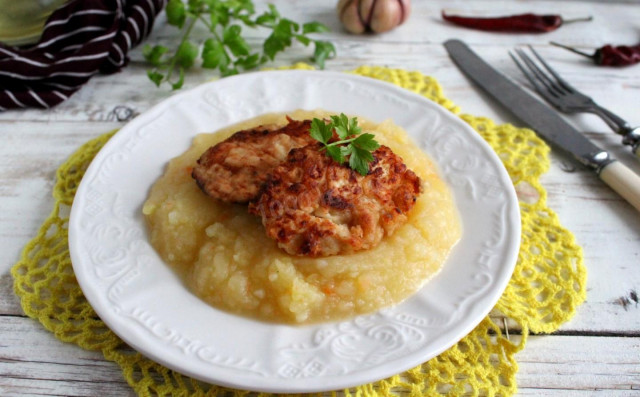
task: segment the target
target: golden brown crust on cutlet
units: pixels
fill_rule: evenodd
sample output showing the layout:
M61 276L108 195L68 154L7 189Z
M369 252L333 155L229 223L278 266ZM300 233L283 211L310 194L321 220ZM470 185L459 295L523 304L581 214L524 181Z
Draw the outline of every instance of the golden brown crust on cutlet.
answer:
M304 146L314 142L309 134L310 120L298 121L288 119L288 124L281 128L261 126L251 129L239 131L227 139L210 148L202 154L193 170L192 175L201 189L210 196L228 202L245 203L255 199L274 168L285 160L291 149Z
M389 147L382 146L373 153L374 159L370 164L368 175L363 176L345 165L341 165L328 157L319 143L291 150L285 162L275 168L259 199L250 204L249 211L261 217L268 236L277 241L278 246L290 254L315 257L349 253L375 247L385 235L391 234L407 220L407 212L413 207L421 190L421 182L418 176L406 167L401 158L393 153Z

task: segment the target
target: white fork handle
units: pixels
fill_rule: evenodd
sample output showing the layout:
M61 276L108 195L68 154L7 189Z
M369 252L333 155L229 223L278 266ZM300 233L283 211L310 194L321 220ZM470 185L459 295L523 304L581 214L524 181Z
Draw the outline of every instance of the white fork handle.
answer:
M639 211L640 211L640 177L619 161L613 161L600 170L599 176L603 181L619 194Z

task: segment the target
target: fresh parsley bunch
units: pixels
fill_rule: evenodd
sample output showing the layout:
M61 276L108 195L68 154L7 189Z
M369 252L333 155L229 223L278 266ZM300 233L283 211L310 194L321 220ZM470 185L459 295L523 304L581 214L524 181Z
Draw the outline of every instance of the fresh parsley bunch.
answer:
M320 68L324 67L325 60L334 56L336 51L332 43L311 38L309 34L330 31L325 25L318 22L299 24L281 16L275 6L269 5L267 11L257 16L252 0L189 0L186 4L181 0L169 0L165 9L168 23L182 30L183 34L179 45L172 54L167 47L160 45L146 45L143 50L144 58L155 67L146 74L158 86L165 82L169 82L174 90L183 87L185 70L193 66L199 57L202 61L202 67L219 70L222 76L233 75L245 70L250 70L264 64L289 47L296 41L306 46L314 44L313 60ZM272 31L264 42L261 51L254 51L242 36L243 26L251 28L265 28ZM197 23L204 24L212 35L202 43L197 43L190 39L191 32Z
M323 148L331 158L341 164L348 160L350 167L358 172L362 175L367 175L369 167L368 166L373 159L372 152L380 147L373 134L367 133L362 134L361 127L358 126L356 117L350 119L342 112L339 116L335 115L330 116L331 122L327 123L323 120L316 118L312 120L310 131L310 135L316 140L324 144ZM340 139L334 142L330 142L333 136L334 129Z

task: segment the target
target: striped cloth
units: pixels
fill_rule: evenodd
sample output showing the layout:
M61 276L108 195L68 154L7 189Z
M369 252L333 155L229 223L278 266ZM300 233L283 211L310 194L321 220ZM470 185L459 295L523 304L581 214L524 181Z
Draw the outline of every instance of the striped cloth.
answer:
M31 107L40 108L50 108L65 100L75 92L94 75L98 73L108 74L116 72L128 63L127 52L141 42L151 31L155 18L165 4L165 0L72 0L54 12L46 22L42 36L38 43L31 47L21 49L0 44L0 110Z

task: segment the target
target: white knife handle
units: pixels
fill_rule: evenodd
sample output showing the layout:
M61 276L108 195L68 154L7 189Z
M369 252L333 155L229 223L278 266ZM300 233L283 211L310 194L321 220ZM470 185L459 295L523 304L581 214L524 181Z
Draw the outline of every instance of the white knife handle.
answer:
M619 161L613 161L602 168L599 174L600 178L615 191L631 204L640 212L640 177Z

